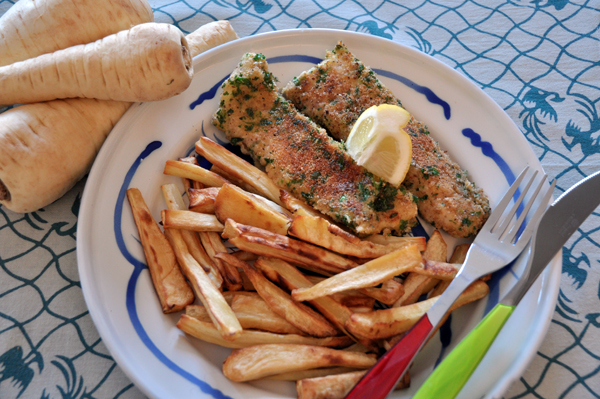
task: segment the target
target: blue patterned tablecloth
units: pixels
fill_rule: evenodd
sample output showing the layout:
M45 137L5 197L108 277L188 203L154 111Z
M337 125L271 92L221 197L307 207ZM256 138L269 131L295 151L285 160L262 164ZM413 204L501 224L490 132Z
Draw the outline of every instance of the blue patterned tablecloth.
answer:
M333 28L364 32L394 40L429 54L467 76L495 100L518 125L538 156L547 174L558 179L556 195L600 168L600 1L530 0L497 1L279 0L150 0L157 21L173 23L187 33L212 20L228 19L241 37L274 30L294 28ZM62 199L39 211L29 214L15 214L0 206L0 398L137 398L143 396L121 371L104 346L87 311L80 287L75 252L78 207L85 181L82 181ZM536 356L524 374L506 393L505 398L600 398L600 219L595 212L563 248L563 270L559 298L549 331ZM0 0L0 14L4 13L15 1Z

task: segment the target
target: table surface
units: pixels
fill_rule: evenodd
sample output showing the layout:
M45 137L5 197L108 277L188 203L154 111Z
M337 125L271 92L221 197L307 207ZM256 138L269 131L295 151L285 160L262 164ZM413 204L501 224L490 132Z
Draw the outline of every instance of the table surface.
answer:
M600 169L600 1L518 0L508 2L446 1L264 0L149 0L157 22L173 23L187 33L210 21L228 19L240 37L276 30L295 28L332 28L363 32L391 39L429 54L470 78L500 105L518 126L531 145L549 176L558 180L555 197L584 177ZM0 398L136 398L144 396L127 378L107 351L92 322L82 295L76 260L76 233L78 208L85 181L81 181L64 198L32 214L16 214L0 206ZM563 264L559 298L546 338L526 372L505 394L505 398L600 398L600 219L596 211L563 247ZM0 0L0 16L15 3L11 0Z

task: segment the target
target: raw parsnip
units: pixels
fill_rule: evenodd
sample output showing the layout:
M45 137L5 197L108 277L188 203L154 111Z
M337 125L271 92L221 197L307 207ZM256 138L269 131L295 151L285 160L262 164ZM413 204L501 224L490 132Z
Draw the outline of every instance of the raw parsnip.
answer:
M87 173L102 143L115 124L132 104L128 102L102 101L87 99L71 99L24 105L0 114L0 204L15 212L23 213L38 210L59 198ZM218 21L204 25L187 36L191 38L196 37L205 37L206 49L215 47L238 37L228 21ZM200 50L192 50L192 56L199 55L194 52Z
M88 44L75 46L12 64L0 67L0 104L22 104L66 98L93 98L97 99L136 102L164 100L182 92L191 84L193 73L191 57L185 36L177 27L169 24L151 22L138 25Z
M150 5L144 0L20 0L11 7L0 19L0 66L10 64L69 47L92 42L119 31L127 29L137 24L155 21Z
M33 104L14 108L0 115L0 198L3 205L16 212L32 212L56 200L68 191L87 171L109 132L120 116L129 107L129 103L88 99L72 99Z
M223 43L239 38L228 21L215 21L205 25L201 28L187 35L186 36L190 52L193 57L202 53L210 49L221 43Z

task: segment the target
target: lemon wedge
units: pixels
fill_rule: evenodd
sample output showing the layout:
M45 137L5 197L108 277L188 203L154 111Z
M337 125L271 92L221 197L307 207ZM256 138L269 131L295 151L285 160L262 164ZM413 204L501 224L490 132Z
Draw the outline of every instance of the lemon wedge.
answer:
M404 130L412 116L407 111L397 105L383 104L370 107L360 115L353 127L346 142L346 147L349 154L357 163L382 179L396 186L403 181L409 168L412 155L412 145L410 137Z

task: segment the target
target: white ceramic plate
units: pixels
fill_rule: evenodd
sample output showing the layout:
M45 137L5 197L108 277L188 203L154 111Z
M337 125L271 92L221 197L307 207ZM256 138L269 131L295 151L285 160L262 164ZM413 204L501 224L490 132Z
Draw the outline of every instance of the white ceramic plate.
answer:
M183 94L165 101L134 105L117 125L102 148L87 181L79 215L77 253L83 292L92 317L106 345L120 366L140 389L150 397L263 398L295 398L295 385L289 382L232 383L222 375L221 364L230 351L184 335L174 326L179 315L163 315L152 287L125 193L130 186L140 189L157 221L164 206L159 185L181 181L162 174L165 161L189 154L200 134L224 142L224 136L209 122L218 105L221 84L245 52L262 52L282 85L323 58L341 39L357 57L377 71L381 79L417 118L427 123L432 134L460 165L469 171L472 179L487 191L493 206L521 169L528 163L541 170L539 162L516 126L498 106L478 88L457 72L423 53L387 40L363 34L330 30L293 30L274 32L245 38L209 51L194 59L195 76L191 85ZM552 315L558 291L560 264L558 256L519 306L461 395L465 398L498 397L521 374L541 343ZM418 357L412 369L412 384L409 390L394 393L392 397L409 398L420 386L442 354L449 351L516 280L525 264L521 259L509 270L492 278L490 297L455 312L444 338L451 338L450 348L443 349L438 334ZM448 238L451 247L457 242Z

